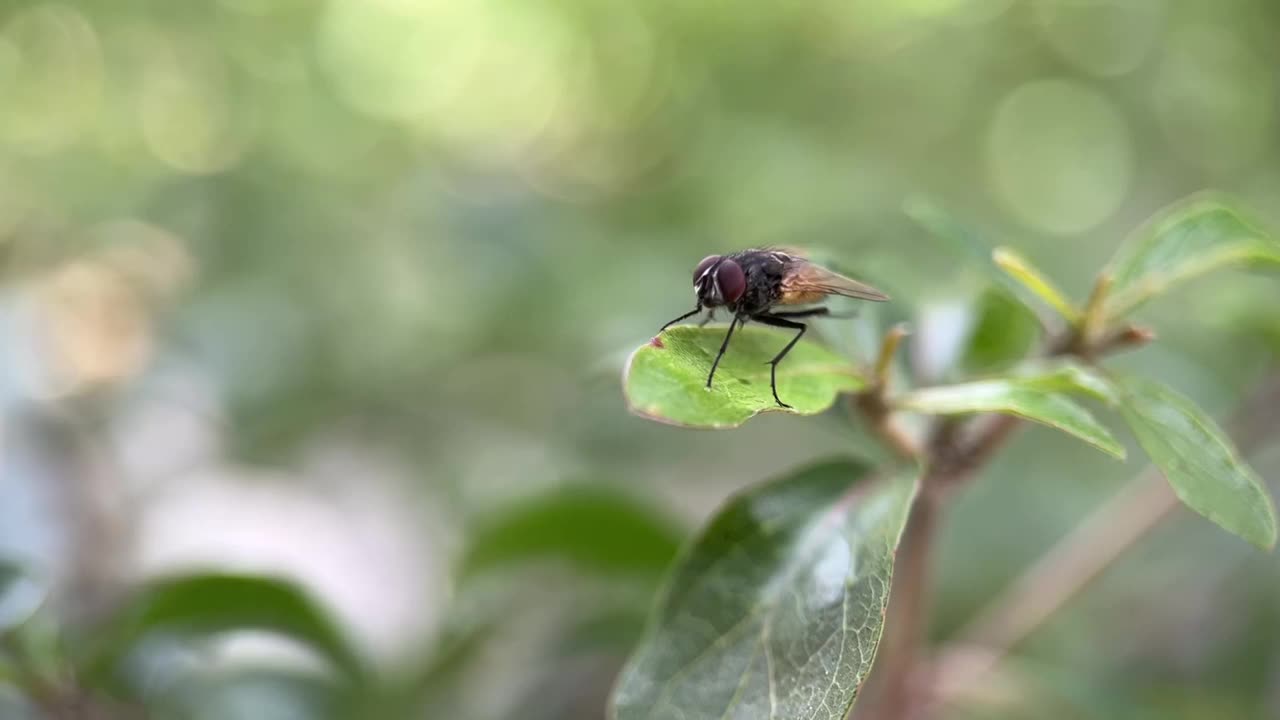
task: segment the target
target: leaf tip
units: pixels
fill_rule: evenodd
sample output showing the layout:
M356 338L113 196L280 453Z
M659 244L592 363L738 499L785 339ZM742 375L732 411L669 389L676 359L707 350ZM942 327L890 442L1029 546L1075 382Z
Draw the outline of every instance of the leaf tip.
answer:
M1015 252L1009 248L1004 246L1000 246L992 249L992 259L998 266L1003 267L1008 265L1017 263L1017 256Z
M1030 264L1025 257L1012 247L1006 246L998 246L991 251L991 260L1000 269L1012 274L1027 272L1031 270Z
M1230 531L1247 541L1251 545L1266 553L1270 553L1274 551L1277 543L1277 528L1274 521L1274 515L1269 515L1271 522L1267 528L1260 533L1248 532L1243 532L1229 528Z
M1118 461L1122 462L1126 461L1128 456L1127 451L1111 433L1103 428L1103 436L1088 438L1081 435L1076 435L1091 446Z
M1265 530L1265 537L1263 542L1257 544L1258 547L1266 552L1270 552L1274 551L1280 534L1280 527L1277 526L1277 518L1274 502L1269 492L1264 490L1263 502L1266 512L1267 526Z

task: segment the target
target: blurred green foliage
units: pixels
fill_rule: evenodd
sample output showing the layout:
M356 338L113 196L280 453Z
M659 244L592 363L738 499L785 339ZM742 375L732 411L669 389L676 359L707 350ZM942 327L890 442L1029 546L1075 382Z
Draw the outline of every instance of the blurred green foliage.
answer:
M960 259L1006 244L1034 259L1077 300L1132 226L1175 199L1210 185L1246 199L1270 228L1280 225L1279 6L1271 0L820 0L761 4L601 0L123 0L107 3L7 0L0 16L0 552L36 569L53 593L34 622L58 621L42 652L71 655L170 551L189 572L243 572L301 587L298 602L334 616L373 668L365 706L344 697L294 652L278 663L148 642L116 703L144 703L171 717L325 717L343 706L451 718L596 718L658 582L650 574L597 574L602 555L659 562L679 528L697 526L730 491L859 442L842 417L761 417L731 433L686 433L628 416L617 382L626 354L689 304L688 270L704 255L767 243L821 246L899 301L883 312L918 322L912 357L962 356L971 368L998 368L1024 330L998 332L990 294L995 266ZM984 717L1268 717L1280 712L1280 587L1274 563L1205 523L1182 521L1156 533L1011 659L1015 701ZM944 638L1140 466L1119 464L1048 430L1032 429L963 497L946 530L936 636ZM1226 414L1276 361L1276 281L1239 272L1142 308L1163 342L1120 366L1170 382L1215 415ZM497 567L473 585L457 580L476 533L574 489L584 478L670 516L664 521L591 525L600 552L580 551L581 526L551 528L522 547L565 547L569 562ZM0 642L0 714L10 718L74 698L8 692L11 666L31 660L20 635ZM902 211L946 207L974 245L961 250ZM833 346L872 355L871 341L832 319L817 328ZM1280 457L1258 457L1260 475L1274 479ZM237 505L206 489L211 475ZM185 516L165 501L190 496Z

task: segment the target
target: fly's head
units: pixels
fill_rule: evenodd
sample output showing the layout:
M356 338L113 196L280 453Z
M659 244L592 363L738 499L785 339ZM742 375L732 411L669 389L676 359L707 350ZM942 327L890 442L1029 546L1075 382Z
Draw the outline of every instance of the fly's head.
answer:
M746 278L742 267L732 259L717 255L713 255L703 259L694 270L693 281L695 293L698 302L702 307L711 308L725 306L734 307L746 291Z

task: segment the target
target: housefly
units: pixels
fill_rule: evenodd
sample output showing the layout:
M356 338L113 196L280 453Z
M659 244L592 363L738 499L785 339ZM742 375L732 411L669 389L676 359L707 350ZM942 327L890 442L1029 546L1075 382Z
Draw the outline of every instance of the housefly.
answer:
M776 368L805 333L808 327L797 319L829 315L829 307L777 311L778 307L813 305L833 295L878 302L888 301L888 296L874 288L811 262L795 251L765 248L746 250L732 254L707 256L695 268L693 276L696 304L695 309L667 323L659 332L676 323L705 311L712 313L719 308L726 308L733 317L707 378L706 386L710 389L718 364L725 353L736 328L750 321L799 331L771 361L771 388L774 399L780 407L789 408L777 395Z

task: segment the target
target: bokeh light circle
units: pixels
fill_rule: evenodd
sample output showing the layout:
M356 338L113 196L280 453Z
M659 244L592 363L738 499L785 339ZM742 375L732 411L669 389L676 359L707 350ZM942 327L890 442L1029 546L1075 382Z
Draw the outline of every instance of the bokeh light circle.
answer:
M1020 86L1001 100L986 138L986 161L990 184L1001 202L1028 226L1054 234L1075 234L1092 228L1112 214L1126 197L1133 175L1134 153L1129 129L1122 114L1106 96L1082 84L1065 80L1040 80Z
M251 138L247 109L235 107L227 64L219 54L202 46L194 40L156 34L144 52L150 62L144 68L137 107L143 137L151 153L166 165L180 172L194 174L208 174L224 171L237 164Z
M1095 75L1110 76L1125 74L1136 69L1149 54L1163 34L1165 6L1164 0L1036 0L1033 4L1037 26L1041 35L1055 52L1078 68Z
M59 4L39 4L17 13L0 30L0 86L3 90L3 99L0 103L0 138L13 149L28 154L43 154L57 151L76 141L94 121L100 104L103 81L103 57L97 33L87 19L73 8Z
M1153 86L1152 101L1158 119L1171 147L1177 155L1202 168L1218 171L1233 170L1256 161L1276 135L1277 76L1274 67L1228 32L1212 26L1190 26L1178 30L1170 37Z
M563 97L574 45L553 8L536 4L499 8L477 0L332 0L323 18L319 39L319 54L323 66L344 100L365 114L402 122L431 134L476 147L505 148L522 146L541 131Z

